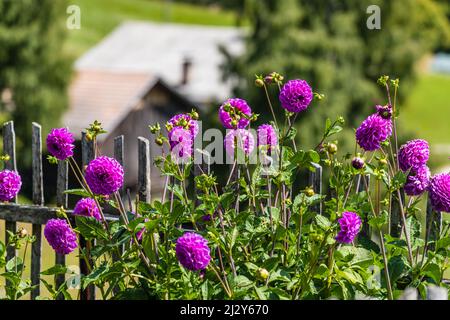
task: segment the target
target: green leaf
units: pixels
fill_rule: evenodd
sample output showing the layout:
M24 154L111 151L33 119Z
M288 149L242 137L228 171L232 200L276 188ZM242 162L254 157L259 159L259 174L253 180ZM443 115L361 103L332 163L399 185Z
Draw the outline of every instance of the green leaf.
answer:
M265 294L265 291L263 289L256 286L254 286L254 289L258 297L258 299L263 300L267 300L267 298Z
M234 280L235 286L240 288L244 288L249 287L253 285L253 282L246 277L242 275L239 275L234 278Z
M331 223L328 218L325 217L321 215L316 215L315 218L317 225L324 230L328 230L330 228L331 224Z
M52 267L41 272L42 275L50 275L65 274L67 271L67 267L63 265L57 264Z
M449 247L450 245L450 237L445 237L443 238L438 240L436 244L436 250L443 249L445 249Z
M341 126L337 125L336 125L331 128L326 136L327 137L329 137L342 131L344 129Z
M386 210L383 210L380 214L380 215L376 217L374 216L369 217L368 221L369 225L377 230L380 230L384 225L388 223L388 214Z
M297 133L297 129L293 127L291 127L287 133L286 136L287 139L292 139L290 140L294 139Z
M320 161L320 155L314 150L309 150L306 154L306 159L307 157L308 161L315 163L319 163Z
M330 118L327 118L325 124L325 132L328 132L330 129L332 125L332 122Z
M208 300L209 298L208 281L205 281L201 286L202 299L204 300Z
M438 264L434 263L430 263L423 269L423 273L428 276L432 278L435 282L437 284L439 284L441 281L442 272L440 267Z
M409 272L410 268L406 259L404 256L397 255L389 259L388 266L390 275L390 279L392 283L394 283L400 278L404 276Z
M156 218L158 219L155 219L148 221L144 223L145 227L148 232L152 232L156 229L158 228L160 221L161 223L161 218Z
M101 238L108 241L108 235L104 228L102 223L95 218L91 217L81 216L77 215L75 218L77 229L83 237L87 240L89 240L97 238Z
M89 198L90 197L91 197L90 193L83 189L68 189L70 190L65 190L64 193L67 194L75 195Z
M15 256L17 257L14 257L7 262L5 267L6 271L11 272L20 272L24 266L23 261L21 257Z
M87 287L89 284L94 282L98 280L109 271L109 269L108 265L104 264L102 264L102 265L95 269L88 275L83 278L82 285L83 289Z

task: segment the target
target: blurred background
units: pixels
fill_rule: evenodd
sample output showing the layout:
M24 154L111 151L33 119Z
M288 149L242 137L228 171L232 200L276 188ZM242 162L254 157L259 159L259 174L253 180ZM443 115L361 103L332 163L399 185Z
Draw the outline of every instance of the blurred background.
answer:
M306 149L316 145L327 117L334 118L342 114L347 119L347 128L340 146L341 150L353 150L353 130L373 109L374 105L387 103L385 94L376 84L377 77L385 74L401 80L399 102L402 140L417 137L428 139L432 148L431 166L433 171L442 171L449 167L450 145L450 2L446 0L318 0L313 2L304 0L8 0L0 0L0 121L14 120L17 134L18 168L24 177L23 198L30 196L31 121L42 123L44 137L53 126L66 126L80 138L80 132L97 118L108 132L100 141L106 154L112 153L112 139L119 134L125 134L127 186L134 189L137 172L137 135L151 138L147 126L157 121L164 121L174 113L197 107L208 126L217 124L216 109L228 96L244 97L263 120L270 120L266 101L260 89L254 86L255 74L265 74L276 71L289 78L305 78L316 92L325 94L325 100L301 115L298 120L298 140ZM46 200L52 201L54 193L53 183L47 183ZM379 23L379 28L368 28L369 19ZM54 169L45 167L46 175L52 180ZM159 153L152 140L152 157ZM372 6L377 5L379 16L373 16Z
M100 141L104 154L112 154L112 139L118 135L125 135L125 166L127 187L132 190L136 187L137 164L137 136L150 138L152 157L159 153L147 125L165 121L173 114L197 108L204 122L204 127L218 126L217 108L226 98L234 96L245 98L264 121L270 118L263 92L254 86L255 74L267 74L275 70L284 75L285 79L300 78L307 80L316 92L325 94L324 102L316 103L297 119L298 140L306 149L316 145L323 131L325 119L343 115L347 122L340 145L341 152L354 150L353 130L368 114L373 112L375 104L387 104L385 93L375 82L383 74L400 79L399 105L401 141L420 137L429 141L432 149L430 164L433 173L450 169L450 1L445 0L111 0L0 0L0 122L14 120L17 137L18 169L24 179L20 202L27 203L31 197L31 121L42 124L44 138L54 126L67 126L80 140L82 130L95 120L99 120L108 132ZM55 192L55 169L44 162L45 194L46 203L53 203ZM159 194L158 182L159 174L153 169L154 193ZM368 19L378 19L379 28L368 28ZM379 15L367 8L377 6Z

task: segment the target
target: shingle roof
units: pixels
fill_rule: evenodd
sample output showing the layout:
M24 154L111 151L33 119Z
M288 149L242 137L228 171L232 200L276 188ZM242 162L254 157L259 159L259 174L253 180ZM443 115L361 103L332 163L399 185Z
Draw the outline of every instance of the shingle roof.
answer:
M123 73L100 71L90 71L86 70L77 72L75 77L69 89L69 109L64 115L63 120L63 124L79 137L80 133L91 123L95 120L99 120L108 132L113 130L118 123L138 102L141 98L158 80L157 78L148 74L138 73Z
M221 101L229 97L231 93L232 84L224 82L219 68L224 59L218 48L219 45L224 45L231 54L237 55L244 51L243 30L238 28L222 27L211 27L175 24L159 24L143 22L125 22L95 47L89 51L76 62L75 68L80 71L87 70L111 71L126 73L148 73L160 77L170 85L175 87L189 99L197 103L201 103L213 101ZM180 87L183 60L187 58L191 59L190 79L187 85Z

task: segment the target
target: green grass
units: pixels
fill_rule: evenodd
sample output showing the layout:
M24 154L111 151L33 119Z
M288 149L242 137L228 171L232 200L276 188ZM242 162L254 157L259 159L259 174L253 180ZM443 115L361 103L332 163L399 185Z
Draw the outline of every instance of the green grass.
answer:
M108 34L123 21L128 20L143 20L161 22L192 24L213 25L232 26L235 22L235 15L230 11L226 11L215 8L211 8L202 6L176 3L172 3L168 7L163 0L73 0L69 4L79 5L81 13L81 29L68 30L68 36L65 49L72 57L77 58L98 42Z
M408 132L414 134L414 137L425 139L430 143L432 153L430 157L429 165L433 172L439 170L445 170L450 166L449 153L439 153L432 148L437 145L447 144L450 145L450 75L428 74L421 74L416 83L409 91L408 96L405 102L400 104L400 125Z
M424 74L419 77L417 82L411 91L401 110L402 124L409 130L415 131L422 138L426 139L432 144L450 144L450 76L433 74Z

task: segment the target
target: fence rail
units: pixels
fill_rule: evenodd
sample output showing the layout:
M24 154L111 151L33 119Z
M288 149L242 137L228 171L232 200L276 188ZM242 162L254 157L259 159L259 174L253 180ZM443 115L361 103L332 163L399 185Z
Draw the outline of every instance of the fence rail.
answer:
M68 188L68 162L59 162L57 167L56 200L57 207L50 207L45 206L44 195L44 187L42 141L42 133L41 126L37 123L32 123L32 197L33 205L23 205L17 203L17 198L8 203L0 203L0 219L5 221L5 229L13 233L17 231L17 222L32 223L32 233L37 240L32 244L31 257L31 283L37 287L31 291L31 299L40 295L40 278L42 254L42 225L46 224L49 219L56 218L57 208L62 206L67 209L68 203L68 196L65 192ZM140 201L151 201L151 164L150 145L148 139L139 136L138 141L138 155L137 159L138 171L137 191ZM3 151L11 157L5 164L5 169L17 170L15 149L16 145L15 138L14 123L10 121L3 124ZM426 236L429 241L438 237L442 227L442 216L440 212L434 212L428 202L426 224ZM85 133L82 133L82 159L83 169L95 156L94 144L87 140ZM316 171L309 174L308 182L318 194L322 194L322 166L314 164ZM114 156L123 166L124 160L124 135L114 138ZM80 299L85 300L95 299L95 288L91 286L80 292ZM7 247L7 260L11 259L16 255L15 248ZM368 184L367 177L359 178L357 189L360 192L364 191L362 180ZM65 265L65 256L56 254L55 263ZM79 259L80 271L84 275L87 271L84 259ZM59 275L56 279L56 286L61 285L65 280L64 275ZM398 219L392 219L390 229L398 229ZM118 216L105 213L106 220L117 220ZM318 214L322 214L322 204L320 203L313 208ZM364 221L363 232L369 234L368 221ZM87 244L85 240L80 239L80 249L85 250ZM74 221L71 210L67 210L69 218ZM195 175L203 170L194 170ZM124 197L124 188L120 192ZM8 243L8 231L5 238Z

